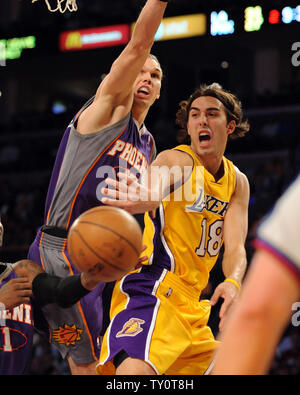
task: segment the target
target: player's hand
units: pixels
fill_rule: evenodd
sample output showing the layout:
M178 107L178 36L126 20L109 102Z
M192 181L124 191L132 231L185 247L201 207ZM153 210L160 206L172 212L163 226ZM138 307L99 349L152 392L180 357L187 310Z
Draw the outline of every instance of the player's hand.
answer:
M0 290L0 301L5 309L10 309L15 307L23 303L29 302L30 298L32 295L32 284L27 277L21 277L12 279L2 286Z
M152 196L148 188L140 184L135 176L127 173L118 173L118 176L121 181L115 180L117 179L108 178L104 181L112 188L102 188L101 192L104 196L101 200L101 202L107 205L116 206L122 208L131 214L143 213L147 211L153 211L159 206L159 200Z
M213 307L217 303L220 297L224 299L224 301L220 309L219 316L220 320L219 325L219 330L222 331L225 322L228 315L229 311L237 300L239 295L239 290L235 285L230 282L223 282L217 286L210 300L210 303Z

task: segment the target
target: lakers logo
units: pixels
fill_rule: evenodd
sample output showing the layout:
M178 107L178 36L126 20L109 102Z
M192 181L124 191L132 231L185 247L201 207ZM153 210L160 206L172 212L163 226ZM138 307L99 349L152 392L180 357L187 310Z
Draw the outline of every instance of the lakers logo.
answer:
M135 336L141 332L143 331L143 330L140 325L144 324L146 322L144 320L136 318L131 318L130 320L125 323L121 331L119 331L116 335L117 338L127 336L131 336L131 337Z
M70 326L66 324L63 326L59 326L59 329L53 331L53 336L54 340L61 344L65 344L66 346L75 345L75 342L79 341L81 338L81 334L83 330L77 328L75 324L71 326Z

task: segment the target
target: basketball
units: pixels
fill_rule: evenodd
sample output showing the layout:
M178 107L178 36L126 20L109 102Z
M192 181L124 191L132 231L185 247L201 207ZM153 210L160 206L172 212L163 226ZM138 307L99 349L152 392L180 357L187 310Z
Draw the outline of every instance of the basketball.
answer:
M100 206L89 210L85 212L76 219L68 232L67 245L68 252L75 267L81 272L85 272L96 277L99 281L108 282L119 280L123 276L136 267L142 248L142 232L140 226L134 217L125 211L119 208L104 206Z

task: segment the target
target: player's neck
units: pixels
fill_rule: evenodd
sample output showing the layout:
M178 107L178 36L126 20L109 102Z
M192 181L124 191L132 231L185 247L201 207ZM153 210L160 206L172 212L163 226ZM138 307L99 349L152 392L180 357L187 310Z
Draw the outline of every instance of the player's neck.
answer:
M215 157L207 156L203 155L205 156L198 158L202 161L201 162L207 171L214 177L216 182L221 178L222 178L224 174L223 157L224 156L219 157Z
M149 110L149 108L143 110L139 108L133 107L132 110L132 115L141 134L143 134L144 130L144 122Z
M146 129L145 125L143 122L140 126L138 123L135 119L133 119L137 127L140 134L141 135L143 135Z

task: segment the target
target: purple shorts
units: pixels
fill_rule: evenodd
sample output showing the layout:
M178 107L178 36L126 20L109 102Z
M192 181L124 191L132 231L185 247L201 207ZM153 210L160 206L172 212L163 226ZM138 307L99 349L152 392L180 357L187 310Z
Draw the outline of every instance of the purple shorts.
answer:
M49 304L43 307L43 313L49 325L51 333L50 338L51 343L58 348L63 358L69 354L76 364L83 364L92 362L98 360L100 352L101 340L100 338L103 324L103 315L102 292L106 283L100 283L96 288L74 305L68 308L61 308L56 304ZM47 273L54 274L63 278L78 272L72 264L66 248L66 239L61 238L44 233L39 230L35 239L31 246L28 254L28 258L41 265Z

